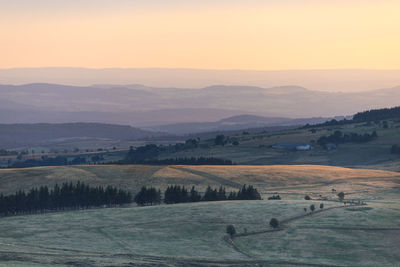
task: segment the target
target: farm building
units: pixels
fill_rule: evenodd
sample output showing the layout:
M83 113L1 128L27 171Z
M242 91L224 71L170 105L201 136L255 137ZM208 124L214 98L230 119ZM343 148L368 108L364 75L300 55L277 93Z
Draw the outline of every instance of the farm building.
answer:
M283 143L277 143L272 146L272 148L277 149L282 149L291 150L302 151L311 150L311 148L312 148L310 144L302 143L294 143L287 142Z

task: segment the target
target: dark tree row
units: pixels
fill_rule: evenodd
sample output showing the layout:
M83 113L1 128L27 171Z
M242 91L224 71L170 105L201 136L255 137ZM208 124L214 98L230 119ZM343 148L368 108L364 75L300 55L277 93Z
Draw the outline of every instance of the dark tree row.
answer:
M257 190L257 189L250 185L246 187L246 185L242 185L244 186L237 192L231 192L228 197L228 200L260 200L262 199L261 196Z
M0 156L5 156L14 155L18 155L18 152L16 151L11 151L4 149L0 149Z
M252 185L248 186L244 185L238 192L231 192L227 197L226 191L224 187L220 186L219 189L208 186L203 196L196 190L194 186L189 190L183 186L176 185L174 186L168 186L164 193L164 203L168 204L185 203L189 202L210 201L237 200L261 200L261 197L257 190ZM152 205L161 203L161 191L151 187L149 188L143 187L139 193L135 197L135 202L139 205Z
M324 122L325 123L320 123L312 125L311 124L307 124L301 128L305 128L318 127L333 126L337 126L349 124L354 122L355 121L346 119L340 120L332 119L332 120Z
M313 125L307 124L302 128L320 127L329 126L337 126L344 125L352 123L367 122L371 122L373 121L378 122L382 120L391 119L400 117L400 106L397 107L380 109L378 109L365 111L356 113L351 120L346 119L340 120L333 119L325 122ZM384 128L387 128L387 122L384 122Z
M190 192L183 186L178 186L174 185L176 186L168 186L164 194L164 203L169 204L181 203L190 202L196 202L201 201L201 197L198 191L197 192L193 186Z
M137 204L142 206L145 205L151 205L160 204L161 202L161 191L156 189L152 187L148 188L146 187L142 187L139 193L136 194L134 200Z
M211 157L200 157L180 158L162 159L158 159L158 156L161 151L164 151L170 148L154 145L154 144L147 145L135 148L131 147L125 158L121 161L117 163L122 164L141 164L164 165L231 165L233 164L231 160L228 160ZM187 142L188 144L193 145L193 143L198 141L189 139ZM186 144L181 144L186 146Z
M399 118L400 116L400 106L398 107L388 108L372 110L361 112L358 113L353 116L353 121L357 122L370 121L376 121L388 119L393 118Z
M346 143L350 142L361 143L372 141L378 137L376 131L373 131L370 135L369 133L359 134L356 133L344 134L340 131L335 131L334 133L328 136L322 136L318 139L317 143L320 145L324 145L328 143L336 143L334 144L342 143Z
M75 184L71 183L63 183L60 187L57 183L54 187L50 189L46 186L42 186L38 188L33 188L27 193L21 190L11 195L6 196L0 195L0 214L3 216L18 214L35 213L45 211L50 211L70 209L80 209L106 205L107 206L112 206L124 204L133 202L130 192L110 186L105 187L92 187L79 181Z
M207 157L197 157L199 158L193 157L188 158L184 157L186 158L165 159L159 160L158 159L148 160L138 161L135 163L140 164L163 165L233 165L233 162L230 160L223 159L211 157L205 158Z
M41 159L28 159L24 161L21 161L15 162L9 167L16 168L34 167L41 166L57 166L72 165L87 164L87 162L86 158L82 157L76 157L71 160L68 160L68 158L63 156L52 157L42 156Z

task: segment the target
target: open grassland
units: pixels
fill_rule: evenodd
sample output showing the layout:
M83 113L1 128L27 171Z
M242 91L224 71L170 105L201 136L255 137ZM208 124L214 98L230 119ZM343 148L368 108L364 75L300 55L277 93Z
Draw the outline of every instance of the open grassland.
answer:
M338 208L317 213L289 223L280 231L234 238L232 243L227 241L225 229L228 224L233 224L239 233L269 229L268 222L270 218L275 217L281 221L304 214L303 207L307 207L312 203L319 206L320 201L289 200L275 201L240 201L167 205L148 207L134 207L77 211L26 216L0 218L0 264L7 266L92 266L132 266L141 265L178 266L207 265L211 266L238 265L267 265L292 266L299 263L335 266L395 266L400 260L400 210L398 204L389 200L385 203L371 203L367 206ZM343 204L332 202L325 202L325 209Z
M338 167L311 165L283 165L261 166L161 166L135 165L79 165L77 166L43 167L16 169L0 169L0 193L9 194L21 189L27 190L33 187L44 185L52 186L56 183L60 183L68 181L83 181L93 186L100 185L104 186L111 185L131 190L136 193L143 186L153 186L164 189L169 185L184 185L188 187L195 186L202 192L208 185L215 186L224 186L229 190L236 190L244 184L252 184L262 193L267 194L280 193L294 199L303 198L305 193L317 197L321 196L329 198L336 197L331 191L334 187L338 192L343 191L353 198L360 197L366 198L379 191L386 190L398 187L400 182L400 174L396 172L364 169L353 169Z
M260 166L180 166L94 165L88 166L48 167L0 170L0 187L2 194L36 186L80 180L92 185L113 185L136 191L143 185L150 185L164 189L167 185L178 184L189 187L193 185L202 190L208 185L216 186L223 185L229 190L235 190L243 184L254 184L265 197L278 193L283 200L206 202L142 207L130 206L125 207L62 212L0 218L0 266L221 266L239 265L244 266L294 266L300 264L307 266L396 266L400 261L400 174L396 172L312 165ZM364 206L345 206L336 200L336 193L344 190L346 199L360 198L368 203ZM231 239L224 233L228 224L234 225L238 233L242 234ZM272 232L268 222L273 217L284 223L280 229ZM320 203L324 203L324 210L308 215L310 205L314 203L318 211ZM303 200L306 193L315 200L307 201ZM333 187L337 192L332 193Z

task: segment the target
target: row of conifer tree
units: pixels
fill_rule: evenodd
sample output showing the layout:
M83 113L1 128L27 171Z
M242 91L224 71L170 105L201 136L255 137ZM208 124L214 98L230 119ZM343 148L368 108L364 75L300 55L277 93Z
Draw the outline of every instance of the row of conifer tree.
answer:
M198 192L194 186L190 190L182 186L176 185L174 186L168 186L164 193L164 203L169 204L192 202L207 201L239 200L261 200L261 197L256 188L250 185L248 186L245 185L236 192L230 192L228 196L225 189L222 185L219 189L208 186L204 194L202 195ZM139 205L154 205L161 204L162 200L161 195L161 191L159 188L158 190L152 187L142 187L139 193L135 195L134 201Z
M57 183L53 188L50 189L46 186L42 186L38 188L33 188L27 193L21 190L11 195L5 196L1 193L0 198L0 215L6 216L9 215L34 213L46 211L51 211L71 209L81 209L102 206L112 206L124 204L132 202L132 197L130 192L125 190L110 186L104 187L100 186L96 187L92 187L82 182L78 181L77 183L63 183L60 187Z
M79 209L85 209L93 207L106 206L115 206L130 203L134 200L139 205L152 205L161 204L162 201L161 190L150 187L142 187L133 199L129 191L110 186L104 187L101 186L93 187L79 181L75 183L63 183L60 187L57 183L52 189L46 186L42 186L38 188L33 188L27 192L20 190L13 194L5 196L1 193L0 198L0 216L5 216L21 214L28 214L51 211ZM259 200L262 198L255 187L243 185L237 192L231 192L227 195L225 188L221 186L219 189L208 186L204 194L200 194L194 186L189 190L183 186L176 185L170 186L165 190L163 202L167 204L206 201L239 200Z

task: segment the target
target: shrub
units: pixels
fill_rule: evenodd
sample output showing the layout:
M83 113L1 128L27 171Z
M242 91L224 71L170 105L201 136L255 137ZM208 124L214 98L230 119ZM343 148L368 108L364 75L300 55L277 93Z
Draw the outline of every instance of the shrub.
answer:
M278 195L274 195L270 197L268 197L268 200L281 200L281 197Z
M306 200L311 200L311 197L308 195L307 195L303 198Z
M307 212L307 208L304 208L304 212Z
M279 222L276 218L272 218L269 223L271 227L276 228L280 227L279 226Z
M313 203L311 206L310 204L310 209L312 213L315 209L315 205Z
M344 192L341 192L337 194L337 195L339 199L339 200L343 201L345 196Z
M320 209L323 209L324 208L324 204L322 202L320 205Z
M234 226L232 225L228 225L226 228L226 233L230 235L231 236L235 235L236 234L236 230Z

